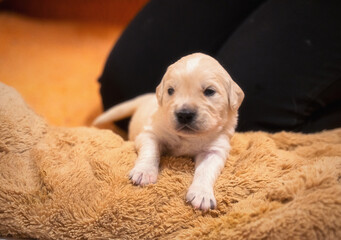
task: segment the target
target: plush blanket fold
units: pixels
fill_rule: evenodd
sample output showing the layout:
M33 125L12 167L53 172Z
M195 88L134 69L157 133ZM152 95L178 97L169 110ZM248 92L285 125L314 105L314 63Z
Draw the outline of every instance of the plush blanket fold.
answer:
M134 164L136 154L133 143L125 141L120 137L110 131L84 127L74 128L51 127L28 106L14 89L0 83L0 236L47 239L262 239L341 239L341 129L312 134L304 134L283 132L275 134L260 132L237 133L231 141L232 149L225 168L215 184L215 192L218 209L204 213L194 209L184 201L185 195L193 177L194 163L188 158L162 157L158 183L143 188L132 185L128 179L127 174Z

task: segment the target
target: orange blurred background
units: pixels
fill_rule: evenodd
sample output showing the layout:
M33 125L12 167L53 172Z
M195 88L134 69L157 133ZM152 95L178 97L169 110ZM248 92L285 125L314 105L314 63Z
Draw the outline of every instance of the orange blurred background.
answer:
M97 80L103 68L107 56L122 32L127 25L148 0L59 0L29 0L25 1L19 0L0 0L0 81L15 88L35 111L53 125L64 126L80 126L89 125L95 116L101 113L102 108Z

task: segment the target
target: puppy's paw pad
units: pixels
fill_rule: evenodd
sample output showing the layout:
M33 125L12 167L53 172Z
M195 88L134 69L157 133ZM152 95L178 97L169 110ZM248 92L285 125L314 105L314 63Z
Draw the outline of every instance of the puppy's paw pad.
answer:
M135 186L136 185L144 186L146 185L156 183L157 179L158 171L158 169L153 167L148 168L144 167L144 168L136 166L130 171L129 177Z
M207 210L216 208L216 200L213 193L213 189L206 189L205 187L197 186L191 186L188 191L186 197L186 201L191 203L194 208L196 209L200 209L204 211L208 211Z

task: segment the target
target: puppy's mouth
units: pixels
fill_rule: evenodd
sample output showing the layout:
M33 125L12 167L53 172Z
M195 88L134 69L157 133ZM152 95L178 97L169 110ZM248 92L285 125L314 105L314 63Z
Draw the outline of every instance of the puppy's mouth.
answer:
M194 134L198 132L200 130L198 129L197 128L187 124L184 124L182 125L177 126L176 131L179 132L187 134Z

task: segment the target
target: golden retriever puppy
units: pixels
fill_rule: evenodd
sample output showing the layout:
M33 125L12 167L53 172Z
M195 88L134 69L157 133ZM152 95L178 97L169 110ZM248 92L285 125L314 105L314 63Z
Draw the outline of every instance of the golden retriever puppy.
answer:
M224 166L229 154L230 146L229 141L234 133L237 122L238 110L244 98L244 94L240 87L233 81L227 72L213 57L200 53L195 53L182 58L175 63L169 66L161 82L156 89L156 94L146 94L113 107L94 120L94 125L100 124L121 119L132 115L129 130L129 140L135 140L138 157L135 165L129 175L134 184L143 186L157 181L159 163L161 154L166 153L176 156L190 156L195 158L195 171L193 181L186 195L186 200L196 208L204 210L216 208L216 201L213 189L214 184Z

